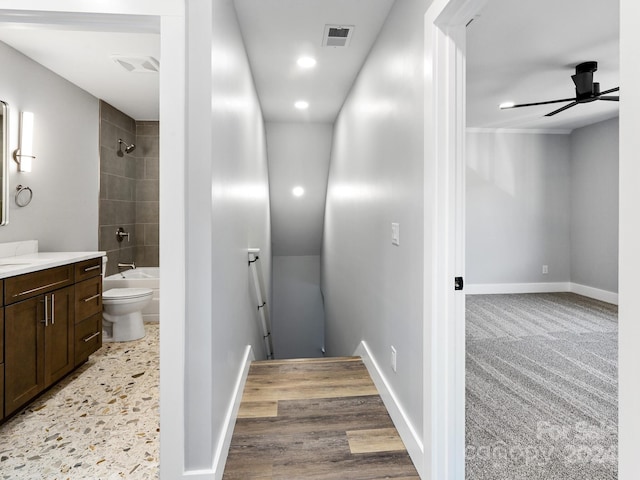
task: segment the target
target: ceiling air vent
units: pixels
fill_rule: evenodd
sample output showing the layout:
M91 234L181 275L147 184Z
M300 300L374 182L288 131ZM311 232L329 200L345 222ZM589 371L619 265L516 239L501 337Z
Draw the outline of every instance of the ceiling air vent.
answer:
M157 73L159 70L159 61L152 57L123 56L125 55L111 55L112 60L128 71L134 73Z
M328 47L348 47L352 37L353 31L355 27L352 25L325 25L323 41L322 45Z

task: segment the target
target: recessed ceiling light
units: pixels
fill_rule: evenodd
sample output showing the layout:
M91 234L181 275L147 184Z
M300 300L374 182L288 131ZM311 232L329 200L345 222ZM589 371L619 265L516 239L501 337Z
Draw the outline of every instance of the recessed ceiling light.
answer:
M513 102L504 102L499 105L499 109L507 109L511 108L516 104Z
M303 193L305 192L303 187L299 186L297 186L292 189L292 194L297 197L300 197L305 194Z
M315 66L317 62L316 59L308 56L302 56L304 57L300 57L297 61L297 65L302 68L311 68Z
M308 102L303 100L298 100L300 101L296 101L294 105L295 107L296 108L300 110L304 110L308 108L309 107L309 103Z

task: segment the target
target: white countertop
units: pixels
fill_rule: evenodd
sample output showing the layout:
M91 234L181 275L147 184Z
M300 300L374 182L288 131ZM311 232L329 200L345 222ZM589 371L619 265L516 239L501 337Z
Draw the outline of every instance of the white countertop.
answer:
M18 255L8 256L0 258L0 279L47 269L50 268L69 264L104 256L107 253L103 251L96 251L92 252L41 252Z

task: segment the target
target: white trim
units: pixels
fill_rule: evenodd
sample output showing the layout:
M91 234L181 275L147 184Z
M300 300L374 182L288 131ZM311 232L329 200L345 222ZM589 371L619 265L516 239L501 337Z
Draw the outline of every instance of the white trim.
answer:
M487 0L435 0L425 14L425 40L424 149L425 153L424 174L424 251L423 396L424 480L465 480L465 293L453 290L454 276L464 276L464 159L465 139L466 25L482 8Z
M361 357L383 401L396 428L421 478L427 478L425 472L421 471L423 465L422 461L424 453L424 446L414 426L409 419L405 411L399 402L394 392L387 381L365 341L363 339L353 354Z
M221 437L223 441L218 441L218 446L215 454L213 463L215 479L218 480L222 479L234 428L251 363L255 358L251 345L247 345L245 352L243 363L236 382L234 393L227 412Z
M483 294L507 294L532 293L570 292L570 282L549 282L547 283L515 283L493 284L467 284L464 289L468 295Z
M584 296L598 300L616 305L618 305L618 293L595 288L575 283L571 283L569 291Z
M543 293L562 292L570 292L605 302L618 305L618 293L604 290L571 282L550 282L548 283L516 283L494 284L469 284L465 286L466 295L495 294Z
M214 457L212 469L186 470L182 476L191 480L218 480L222 479L232 437L246 381L251 363L255 358L251 345L246 346L243 362L237 378L233 393L232 399L227 410L221 434Z
M516 134L548 134L567 135L572 133L573 129L544 129L538 128L534 129L512 128L491 128L469 127L465 129L467 133L485 133Z
M185 21L184 16L161 17L161 33L160 37L163 67L160 71L160 236L161 241L160 254L160 285L171 285L173 294L160 299L160 314L166 321L160 327L160 459L160 480L180 479L184 471L185 453L185 362L186 314L185 207Z

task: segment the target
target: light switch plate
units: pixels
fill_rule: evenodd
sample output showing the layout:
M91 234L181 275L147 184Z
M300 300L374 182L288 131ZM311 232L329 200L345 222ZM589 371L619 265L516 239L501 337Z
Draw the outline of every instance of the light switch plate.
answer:
M392 244L395 245L399 246L400 242L399 223L392 223L391 226L391 236Z

